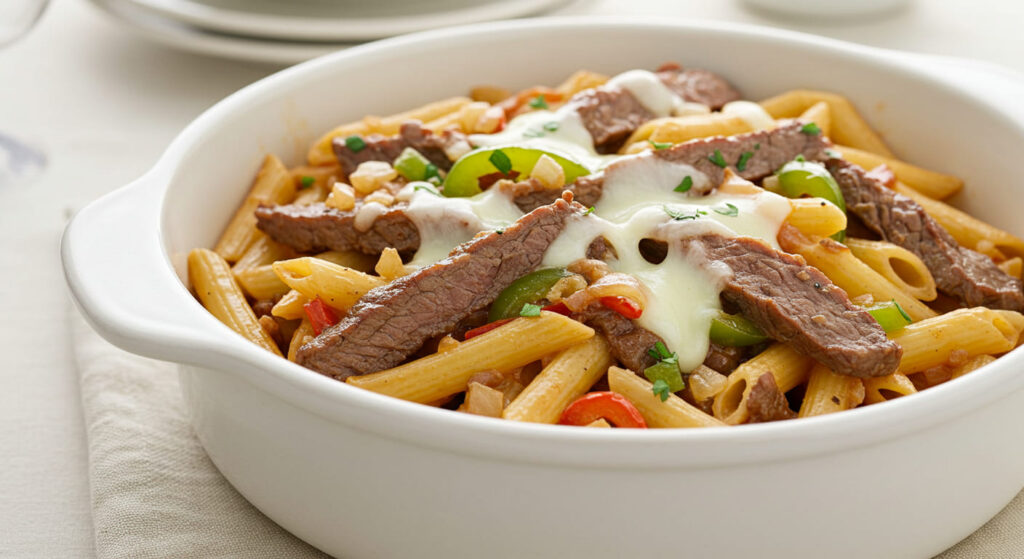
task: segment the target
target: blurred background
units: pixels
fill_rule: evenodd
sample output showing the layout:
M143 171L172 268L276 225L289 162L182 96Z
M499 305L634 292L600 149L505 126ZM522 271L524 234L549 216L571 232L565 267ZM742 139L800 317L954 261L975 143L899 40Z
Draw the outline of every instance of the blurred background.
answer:
M642 16L757 24L817 34L867 45L925 54L958 57L1024 73L1024 36L1018 28L1024 17L1024 4L1016 0L875 0L822 2L787 0L515 0L496 2L464 0L360 2L349 0L52 0L48 6L38 0L0 0L0 247L0 296L6 316L0 330L0 515L0 557L91 557L93 553L85 433L67 329L68 302L57 254L60 233L69 216L83 205L143 174L182 127L225 95L293 63L367 40L428 28L513 17ZM688 63L684 54L666 53L666 58Z

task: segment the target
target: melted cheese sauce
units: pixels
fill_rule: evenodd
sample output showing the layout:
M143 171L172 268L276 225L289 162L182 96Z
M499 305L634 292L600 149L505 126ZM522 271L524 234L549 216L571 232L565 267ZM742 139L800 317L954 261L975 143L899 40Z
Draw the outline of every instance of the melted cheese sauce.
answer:
M603 193L592 214L573 219L546 252L542 267L564 267L586 256L587 248L596 237L603 236L619 256L608 264L615 271L629 274L641 281L648 303L637 323L663 338L671 351L677 352L682 371L694 370L706 357L710 322L720 308L719 293L730 272L726 266L709 263L702 255L686 253L679 245L682 238L709 233L755 237L778 249L776 234L791 210L787 199L757 188L748 193L714 192L703 197L695 193L712 190L707 176L688 165L661 160L649 152L632 156L598 155L578 114L566 106L554 111L536 110L514 118L500 134L470 136L470 141L477 146L522 145L563 154L596 171L627 156L635 161L606 168ZM427 183L411 183L396 198L410 203L407 213L420 231L421 247L410 264L423 267L446 257L454 247L471 239L477 232L505 228L524 215L505 192L494 188L469 198L443 198ZM652 72L633 70L614 77L607 83L630 91L651 112L662 117L695 109L674 94ZM734 101L724 110L741 118L755 129L772 128L775 122L758 104ZM670 248L664 261L654 264L644 259L637 246L646 237L667 242ZM689 176L693 184L687 193L673 191Z

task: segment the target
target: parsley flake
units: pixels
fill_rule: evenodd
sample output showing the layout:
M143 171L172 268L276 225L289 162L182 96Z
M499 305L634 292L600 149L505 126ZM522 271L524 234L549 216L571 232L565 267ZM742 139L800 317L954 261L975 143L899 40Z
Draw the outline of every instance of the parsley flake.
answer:
M804 125L801 129L802 133L810 135L818 135L822 132L820 128L815 122L810 122Z
M665 380L659 379L654 382L652 386L652 390L653 394L659 397L662 402L664 402L668 399L670 392L668 383Z
M755 143L754 147L755 151L760 149L761 145L760 143Z
M794 161L802 162L806 162L806 159L802 154L798 154L794 159Z
M688 175L683 179L679 185L674 188L674 192L685 192L689 191L692 187L693 183L692 177Z
M707 215L707 212L702 210L697 210L692 214L686 214L678 210L673 209L667 206L663 205L663 210L668 216L677 221L694 220L698 219L701 215Z
M504 229L498 229L494 231L496 234L501 235L504 233Z
M657 142L652 140L648 140L648 143L656 150L660 150L668 148L674 145L670 142Z
M535 109L549 109L549 106L543 94L539 94L529 102L529 106Z
M595 207L594 206L590 206L585 212L583 215L585 216L589 215L595 211Z
M306 175L301 177L299 189L306 189L311 187L315 181L315 177Z
M738 160L736 164L736 168L740 171L744 171L749 161L753 156L753 152L747 151L742 153Z
M669 352L666 346L662 341L658 341L652 348L648 349L647 353L653 358L658 360L662 360L672 356L673 354Z
M734 205L730 203L725 203L726 209L714 208L713 209L715 212L721 215L732 217L737 217L739 209Z
M556 132L559 128L559 122L552 121L544 124L543 129L549 132Z
M354 152L357 153L364 149L366 146L366 144L362 137L357 135L347 136L344 141L347 148L348 148Z
M535 317L540 316L541 306L535 304L525 303L519 313L521 317Z
M422 185L414 185L414 191L423 191L427 192L436 196L441 196L441 194L434 189L428 186Z
M440 177L439 171L437 165L432 163L428 163L425 167L424 175L425 179L438 178Z
M902 317L906 320L908 324L912 324L913 322L912 318L905 311L900 304L893 299L892 301Z
M508 156L502 150L495 150L489 157L489 162L495 166L503 175L508 175L512 168L512 163Z
M716 149L713 155L708 157L708 160L720 168L724 168L728 165L723 156L720 150Z

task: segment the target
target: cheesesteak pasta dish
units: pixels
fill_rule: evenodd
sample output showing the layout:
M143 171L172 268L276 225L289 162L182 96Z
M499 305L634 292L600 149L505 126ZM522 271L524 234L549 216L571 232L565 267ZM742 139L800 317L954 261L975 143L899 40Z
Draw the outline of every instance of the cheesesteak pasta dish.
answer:
M599 427L703 427L773 421L831 413L902 397L968 373L1016 347L1024 324L1021 275L1024 241L941 202L962 188L962 180L900 161L841 94L796 89L759 102L746 101L725 79L711 72L668 64L654 71L634 70L611 77L581 70L556 87L536 87L515 93L489 86L388 117L370 117L334 128L311 147L306 164L290 168L268 155L247 197L213 250L197 249L189 255L189 278L196 295L211 313L251 341L314 371L360 388L450 410L520 421Z

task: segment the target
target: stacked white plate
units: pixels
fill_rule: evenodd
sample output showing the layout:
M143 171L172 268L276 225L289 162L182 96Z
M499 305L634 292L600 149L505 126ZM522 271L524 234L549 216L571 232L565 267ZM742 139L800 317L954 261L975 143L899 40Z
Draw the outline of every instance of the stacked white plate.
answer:
M101 9L149 39L184 50L238 59L291 64L363 42L406 33L446 26L535 15L565 4L571 0L91 0Z

